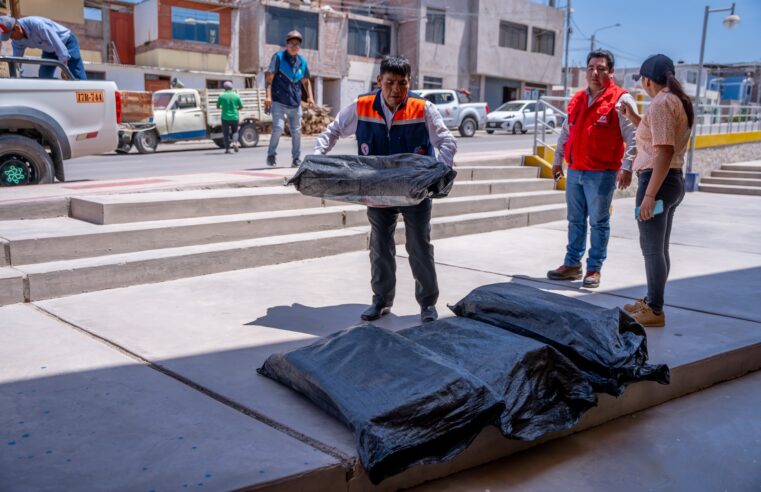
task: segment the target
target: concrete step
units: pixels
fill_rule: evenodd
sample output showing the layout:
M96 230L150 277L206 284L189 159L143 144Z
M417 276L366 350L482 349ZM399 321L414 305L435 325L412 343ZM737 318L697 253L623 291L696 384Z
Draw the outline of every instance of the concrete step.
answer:
M488 180L511 179L539 178L539 168L528 166L459 166L455 168L458 174L457 181L472 180Z
M336 202L336 206L183 219L103 225L97 225L70 218L46 219L31 221L15 221L0 223L0 236L8 239L9 259L13 265L20 265L124 253L136 251L196 245L343 228L367 224L366 207ZM438 217L504 210L543 205L564 203L564 193L557 191L530 192L440 199L435 201L433 216Z
M163 281L326 256L365 249L367 245L367 233L355 230L332 230L230 242L162 249L20 266L15 269L24 274L29 301L33 301L87 292Z
M753 186L757 187L761 187L761 179L733 178L718 177L710 176L711 177L702 178L700 183L720 185L745 186L751 187Z
M761 163L743 163L723 164L720 169L724 171L734 171L757 172L761 172Z
M275 236L253 239L141 251L17 266L13 269L25 275L25 291L27 300L33 301L93 291L176 279L332 255L365 249L368 243L369 226L357 226L351 228ZM467 214L432 219L432 237L436 239L526 226L565 218L565 204L553 204L507 210ZM397 242L404 245L404 226L401 222L397 229Z
M746 195L757 195L761 196L761 187L751 186L724 185L712 184L703 184L702 181L699 185L699 191L704 192L729 194Z
M24 293L24 283L23 274L15 269L6 267L4 268L0 268L0 306L22 302L25 300Z
M711 173L710 177L733 178L761 179L761 172L740 171L736 171L716 170Z
M462 158L455 158L455 163L456 169L462 166L521 166L524 158L520 155L503 157L503 156L471 157L464 154Z
M225 215L269 211L288 210L337 205L341 202L326 202L318 198L303 196L293 188L279 187L227 189L94 196L71 199L71 217L100 225ZM452 197L511 193L550 190L554 188L553 181L534 178L519 179L457 180L451 193ZM537 173L534 168L513 168L523 173Z

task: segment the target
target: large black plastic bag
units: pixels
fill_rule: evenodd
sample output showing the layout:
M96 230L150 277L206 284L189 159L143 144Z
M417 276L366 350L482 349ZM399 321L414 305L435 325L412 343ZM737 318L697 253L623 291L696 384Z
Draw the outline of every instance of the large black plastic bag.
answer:
M451 360L490 386L493 392L503 400L505 408L499 418L499 426L505 437L522 440L534 440L547 433L566 429L574 425L587 410L596 405L597 397L586 376L567 358L549 345L510 332L492 325L465 318L454 317L402 330L399 334Z
M451 167L438 162L432 156L413 154L398 154L389 156L364 156L336 155L332 156L310 155L306 157L295 174L287 183L295 185L296 189L304 195L377 207L406 206L417 205L427 197L438 198L446 196L452 188L456 173Z
M451 308L455 314L485 322L551 345L565 355L586 373L596 390L617 396L623 392L627 383L649 379L666 385L669 381L669 368L665 365L649 365L645 331L639 323L618 308L606 309L572 298L515 283L500 283L477 288Z
M372 482L376 483L417 463L434 463L450 459L466 448L484 426L494 421L503 409L502 404L483 382L423 347L396 333L371 325L357 327L328 336L311 345L282 354L271 355L258 372L301 393L318 406L342 421L353 431L360 460Z

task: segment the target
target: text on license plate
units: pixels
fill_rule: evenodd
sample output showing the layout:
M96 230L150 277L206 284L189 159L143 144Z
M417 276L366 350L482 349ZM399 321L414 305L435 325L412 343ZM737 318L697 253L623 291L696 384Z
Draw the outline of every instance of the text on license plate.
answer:
M104 92L101 90L96 90L94 91L77 91L76 94L77 103L104 103Z

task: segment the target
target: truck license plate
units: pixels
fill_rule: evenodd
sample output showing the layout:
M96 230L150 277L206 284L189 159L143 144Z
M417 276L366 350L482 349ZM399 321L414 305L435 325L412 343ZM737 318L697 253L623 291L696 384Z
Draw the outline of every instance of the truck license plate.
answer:
M77 103L104 103L104 92L101 90L97 90L93 91L76 91Z

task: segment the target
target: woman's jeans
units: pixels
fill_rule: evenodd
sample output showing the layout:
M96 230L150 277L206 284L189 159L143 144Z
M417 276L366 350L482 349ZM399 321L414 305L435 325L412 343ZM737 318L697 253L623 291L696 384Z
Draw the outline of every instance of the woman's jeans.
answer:
M663 200L664 208L663 212L646 221L638 221L640 236L640 244L645 262L647 281L647 293L646 302L656 312L662 311L664 303L664 292L670 269L669 243L675 210L684 198L684 179L681 169L670 169L661 187L656 194L656 200ZM640 206L645 195L652 174L652 170L643 170L638 175L638 187L636 201L636 206Z

